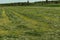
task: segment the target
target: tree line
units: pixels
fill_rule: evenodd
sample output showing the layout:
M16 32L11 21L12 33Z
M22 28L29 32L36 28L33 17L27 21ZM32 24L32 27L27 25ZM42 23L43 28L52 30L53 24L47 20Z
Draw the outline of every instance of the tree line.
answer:
M50 4L54 3L55 4L60 3L60 0L58 1L51 1L48 0L44 1L34 2L30 3L29 1L25 2L23 2L13 3L1 4L0 5L1 6L28 6L39 5L40 6L41 5Z

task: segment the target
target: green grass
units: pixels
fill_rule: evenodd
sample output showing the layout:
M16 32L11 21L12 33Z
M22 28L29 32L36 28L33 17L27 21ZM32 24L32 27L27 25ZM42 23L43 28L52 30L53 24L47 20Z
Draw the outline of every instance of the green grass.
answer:
M60 7L60 4L46 4L48 5L43 5L46 7Z
M32 7L28 6L24 7L25 6L19 6L13 7L15 6L12 6L8 7L0 7L0 40L60 40L60 7L34 7L30 6Z

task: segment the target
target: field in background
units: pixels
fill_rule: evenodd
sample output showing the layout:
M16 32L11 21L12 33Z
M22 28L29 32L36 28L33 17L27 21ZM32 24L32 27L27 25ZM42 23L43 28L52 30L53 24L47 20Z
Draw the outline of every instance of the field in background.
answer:
M10 7L0 7L0 40L60 40L60 7L34 7L26 6L28 7L20 6L14 6L16 7L12 6Z

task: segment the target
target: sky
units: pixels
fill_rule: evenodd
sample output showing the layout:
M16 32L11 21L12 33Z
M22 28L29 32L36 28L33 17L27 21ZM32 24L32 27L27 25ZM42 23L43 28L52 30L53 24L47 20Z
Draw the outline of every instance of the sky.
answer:
M0 3L7 3L18 2L27 2L27 0L0 0ZM29 0L30 2L41 1L43 0Z

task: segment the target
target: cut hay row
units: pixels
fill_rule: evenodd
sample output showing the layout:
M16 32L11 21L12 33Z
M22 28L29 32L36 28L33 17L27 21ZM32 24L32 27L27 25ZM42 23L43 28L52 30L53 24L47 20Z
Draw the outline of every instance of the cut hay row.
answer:
M0 8L0 39L7 40L60 40L59 35L60 37L60 8L56 7L52 8L54 7L51 8L51 7L46 8L48 7L39 7L35 8L31 7L33 8L25 7L20 7L22 6L18 7L4 7Z

